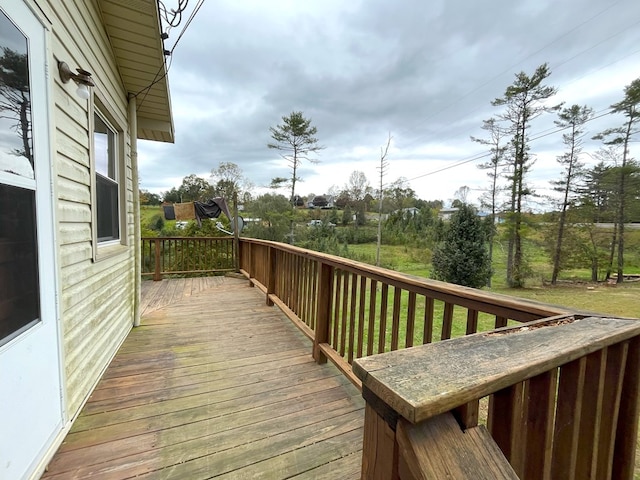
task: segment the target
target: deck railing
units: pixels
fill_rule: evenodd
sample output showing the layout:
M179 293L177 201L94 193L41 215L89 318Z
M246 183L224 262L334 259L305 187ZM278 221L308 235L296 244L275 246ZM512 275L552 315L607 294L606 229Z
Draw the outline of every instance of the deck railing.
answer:
M637 438L640 365L640 320L572 316L551 321L531 322L525 327L509 328L409 350L364 358L355 362L354 369L363 382L363 395L366 400L363 454L363 478L381 478L568 479L632 479L634 472L634 458ZM478 424L480 399L489 395L486 427Z
M570 313L566 309L403 274L338 257L274 242L243 238L240 242L240 268L253 283L265 291L268 303L278 305L314 343L314 356L319 363L330 359L359 387L361 382L352 374L351 365L354 359L501 327L518 322L524 322Z
M163 275L199 275L232 271L235 271L235 253L233 237L143 237L141 241L142 257L142 276L151 276L157 281L162 279Z
M638 426L640 367L640 320L613 319L398 273L338 257L274 242L244 238L239 240L238 261L241 272L257 287L265 291L267 304L276 304L313 343L313 357L321 364L329 359L362 391L366 402L362 478L520 478L525 479L632 478ZM190 244L183 239L145 239L149 256L155 255L155 277L165 272L186 273L188 264L183 256L190 247L198 251L198 259L222 251L224 269L233 270L232 239ZM165 268L166 264L179 265L175 270ZM456 337L452 342L436 342Z

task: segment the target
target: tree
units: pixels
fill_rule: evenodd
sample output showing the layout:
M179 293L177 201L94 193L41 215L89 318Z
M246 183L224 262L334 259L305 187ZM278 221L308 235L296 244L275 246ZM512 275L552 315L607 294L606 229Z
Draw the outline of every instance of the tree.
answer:
M624 224L626 220L626 209L630 199L626 188L631 176L637 171L637 166L633 164L629 150L629 146L632 140L640 131L639 125L640 121L640 77L624 88L624 98L619 102L611 105L612 113L622 113L626 118L625 123L619 127L608 129L595 136L594 139L600 139L607 145L617 145L622 147L622 159L619 171L617 189L619 201L615 223L618 231L617 252L617 283L621 283L623 279L624 257Z
M505 111L497 117L508 124L508 131L511 136L511 162L508 176L511 192L508 219L507 217L508 239L507 266L507 283L509 287L524 287L525 270L522 243L523 217L524 199L532 193L525 180L533 162L529 154L529 144L528 133L531 121L542 114L559 109L561 105L550 106L545 102L557 92L556 88L543 85L544 81L551 73L546 63L537 68L531 77L524 72L517 73L513 84L507 87L503 96L494 100L491 105L505 107Z
M575 104L560 111L558 115L558 119L554 122L558 127L570 130L562 136L567 151L556 159L563 168L560 179L551 182L555 190L561 193L560 212L558 223L556 242L553 253L553 266L551 284L556 284L561 264L563 239L567 215L567 210L574 201L579 189L576 182L584 173L584 166L580 161L580 156L582 149L582 138L584 134L583 126L593 115L593 109Z
M268 148L274 149L279 151L282 158L288 162L291 170L290 184L291 188L290 200L292 203L292 209L295 210L295 205L294 201L296 182L301 179L298 176L298 170L303 160L306 160L312 163L317 163L317 160L309 157L310 154L316 153L325 147L318 145L318 140L315 136L317 132L317 128L311 125L311 119L306 119L301 112L292 111L289 116L282 116L283 123L274 127L270 127L271 137L274 143L267 143ZM272 179L272 186L282 185L284 180L282 176ZM294 244L294 225L292 217L291 224L291 232L290 243Z
M491 263L493 260L493 245L495 236L497 232L495 227L497 208L498 192L498 182L500 170L504 165L504 157L508 147L504 144L505 130L498 125L495 118L491 118L487 120L484 120L481 128L489 132L490 138L485 140L471 136L472 141L485 145L490 147L491 157L489 161L478 165L480 169L487 170L487 175L491 181L491 185L489 191L481 199L481 205L490 209L490 226L488 242L489 242L489 256ZM487 286L491 287L491 275L487 280Z
M206 180L194 174L192 174L183 178L182 183L178 190L181 197L181 202L200 201L205 200L209 197L213 196L213 188Z
M257 222L249 225L243 234L247 236L280 242L284 240L289 227L290 218L291 214L290 203L287 198L280 194L265 194L258 197L248 205L244 205L248 216L259 219Z
M182 201L181 194L179 190L174 187L170 190L165 192L163 192L162 199L163 202L172 203L181 203Z
M156 206L161 204L161 196L155 193L152 193L145 189L141 189L139 192L140 204L143 205L149 205Z
M220 196L230 200L237 194L238 198L242 198L245 192L252 188L251 182L245 177L241 168L236 164L232 162L220 162L218 167L211 170L211 177L213 184L213 188L215 196Z
M0 58L0 117L17 121L13 127L19 134L22 148L16 148L12 153L18 156L24 156L33 168L33 155L31 149L31 111L28 60L27 52L22 54L3 46Z
M477 216L475 208L464 203L453 216L444 234L443 240L437 244L433 252L432 259L433 270L432 275L435 279L470 287L479 288L483 286L491 272L491 266L486 245L486 233L481 221Z
M365 196L371 189L371 188L364 172L360 171L353 171L350 175L347 185L345 189L348 191L352 201L358 203L362 202Z
M377 167L380 173L380 178L378 198L378 220L377 235L376 258L376 266L380 266L380 251L382 235L382 212L384 193L384 185L383 181L384 177L387 172L388 163L387 160L388 152L392 137L389 132L387 143L385 147L380 149L380 166Z
M400 177L392 182L384 191L384 196L386 200L386 208L387 212L398 210L415 206L417 202L416 194L414 190L409 187L408 180L404 177Z

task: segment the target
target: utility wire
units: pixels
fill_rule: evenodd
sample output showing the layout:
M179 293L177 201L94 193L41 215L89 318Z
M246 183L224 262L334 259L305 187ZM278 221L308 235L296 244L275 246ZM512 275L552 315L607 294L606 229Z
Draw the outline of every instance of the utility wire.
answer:
M470 163L487 157L493 155L492 150L487 152L478 154L470 157L464 158L451 165L448 165L439 169L407 179L407 181L411 181L438 173ZM559 127L551 131L544 131L534 135L529 138L529 141L534 141L560 132L571 128L571 126ZM583 123L586 123L603 117L612 113L612 109L610 107L600 111L588 120Z
M614 7L623 0L618 0L599 12L593 15L568 31L557 37L534 52L522 58L507 68L478 86L464 94L446 106L434 112L415 125L412 129L407 131L416 130L418 126L439 114L447 110L464 99L488 85L492 83L503 75L510 72L516 67L532 57L545 50L563 38L569 35ZM618 33L600 42L579 54L578 55L610 39L622 32ZM426 134L414 138L408 145L415 143ZM561 65L574 58L575 56L559 64ZM630 29L632 25L623 30Z
M144 92L144 95L141 100L137 105L138 110L144 102L149 92L153 86L164 79L168 75L173 59L173 54L176 48L187 29L204 3L204 0L199 0L180 33L173 46L167 55L170 57L168 65L165 60L156 73L153 80L150 84L133 95L137 97ZM181 0L179 1L179 9L180 21L182 12L187 5L189 0L184 0L184 5ZM176 26L181 22L179 21L174 25Z

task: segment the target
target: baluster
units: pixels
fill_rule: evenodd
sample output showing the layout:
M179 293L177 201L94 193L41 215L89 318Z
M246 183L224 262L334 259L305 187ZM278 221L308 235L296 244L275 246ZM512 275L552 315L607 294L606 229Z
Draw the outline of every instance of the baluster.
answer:
M378 353L381 353L385 352L386 342L386 322L387 318L388 298L388 284L383 283L381 293L381 300L380 321L379 330L378 349Z
M351 288L349 320L349 330L348 355L348 361L351 365L354 355L355 335L356 304L358 286L357 277L356 273L352 273L351 280Z
M441 335L441 340L451 339L453 317L454 305L448 302L445 302L444 307L442 328Z
M359 312L357 334L357 358L362 357L363 350L365 309L366 303L366 282L367 280L365 276L360 276L359 300Z
M398 287L394 287L393 307L392 316L391 348L392 351L397 350L399 341L399 332L400 314L401 300L402 290Z
M431 297L425 297L424 323L423 334L423 344L432 343L433 330L434 310L434 299Z
M412 347L413 345L415 325L416 303L416 292L409 292L408 307L407 311L406 330L406 334L405 347Z
M371 280L370 283L369 311L368 329L367 348L367 357L373 353L373 346L375 331L376 306L377 284L375 280Z

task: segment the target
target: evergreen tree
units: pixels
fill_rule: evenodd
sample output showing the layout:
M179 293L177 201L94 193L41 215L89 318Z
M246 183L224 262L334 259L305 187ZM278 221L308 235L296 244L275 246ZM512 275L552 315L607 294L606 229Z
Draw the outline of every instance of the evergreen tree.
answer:
M484 285L491 272L491 264L486 246L487 240L486 231L483 227L481 220L477 217L475 208L469 205L463 204L453 216L444 234L443 240L439 242L433 252L432 259L433 270L432 275L435 279L470 287L479 288Z
M560 271L562 256L562 247L568 208L573 202L578 189L576 182L584 173L584 166L579 160L582 148L582 138L584 134L583 125L593 116L593 110L586 106L574 105L564 109L558 114L559 119L554 122L559 127L569 129L569 132L563 135L563 142L568 149L565 153L557 158L558 163L564 168L560 179L551 182L555 190L561 193L560 210L558 223L556 243L553 252L553 266L551 284L555 285Z
M304 117L302 113L294 111L288 116L282 116L283 123L274 127L270 127L271 137L274 143L267 143L268 148L278 150L280 154L289 164L291 171L291 178L276 177L272 181L272 187L278 187L289 182L291 189L290 200L292 204L292 209L295 210L295 189L298 179L298 171L303 159L315 164L317 160L310 158L309 154L316 153L325 147L318 145L318 140L315 136L318 128L311 126L311 120ZM292 217L290 243L294 244L294 223Z
M621 283L623 279L624 253L624 225L627 220L626 213L629 202L634 200L628 191L628 184L632 176L637 173L637 168L630 155L629 146L633 139L640 131L640 77L624 88L625 96L621 101L611 106L613 113L622 113L627 119L622 126L606 130L593 138L603 140L604 144L621 146L623 150L621 162L618 169L617 193L619 200L615 223L618 231L617 246L617 283Z
M537 68L535 72L530 76L523 72L518 73L513 84L507 87L503 96L494 100L491 105L505 107L505 111L497 117L507 123L508 132L512 136L511 145L511 163L508 178L510 182L510 196L509 214L507 218L508 238L507 267L507 283L509 287L524 287L525 270L524 265L524 255L522 247L523 213L525 198L533 193L527 184L526 177L532 165L533 161L529 153L529 141L528 134L532 120L547 112L557 110L560 106L548 106L547 100L557 92L556 88L544 85L544 81L551 73L546 63Z

